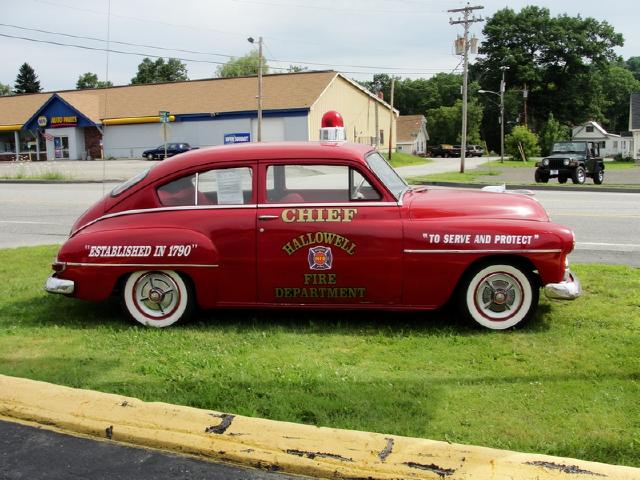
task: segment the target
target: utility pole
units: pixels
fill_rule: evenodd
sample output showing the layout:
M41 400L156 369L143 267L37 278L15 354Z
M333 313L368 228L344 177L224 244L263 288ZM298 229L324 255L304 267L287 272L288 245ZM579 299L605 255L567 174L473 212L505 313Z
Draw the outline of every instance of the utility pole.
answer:
M501 163L504 163L504 115L505 107L504 103L505 83L505 71L510 67L506 66L501 66L502 73L502 77L500 85L500 116L501 138Z
M450 25L462 24L464 28L463 76L463 91L462 120L461 159L460 173L464 173L464 168L466 153L467 121L468 73L469 33L469 26L474 23L483 21L483 18L474 16L470 18L470 14L475 10L483 9L483 6L470 6L467 2L467 6L463 8L448 10L449 13L462 13L463 17L456 20L450 19Z
M392 78L390 96L390 120L389 143L389 153L388 158L391 163L392 151L393 127L394 113L393 115L394 95L394 91L395 79L393 76Z
M261 36L258 39L258 62L259 60L258 69L258 92L257 101L258 105L257 118L257 141L261 143L262 137L262 125L263 85L263 57L262 52L263 40ZM254 37L250 37L246 40L250 43L254 44L255 42Z

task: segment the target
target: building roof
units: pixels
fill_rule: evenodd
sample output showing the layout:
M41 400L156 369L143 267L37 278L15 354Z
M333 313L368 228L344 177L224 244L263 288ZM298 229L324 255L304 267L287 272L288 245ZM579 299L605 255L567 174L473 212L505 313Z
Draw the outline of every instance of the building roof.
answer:
M199 80L156 84L135 85L98 89L74 90L57 92L59 96L96 123L101 123L102 119L115 118L157 116L160 109L176 114L241 112L256 110L257 76L247 77ZM263 76L263 110L310 108L328 86L339 74L334 71L318 71L267 75ZM45 93L0 97L0 125L24 124L54 93Z
M396 129L397 129L397 143L413 143L426 121L425 117L422 115L407 115L398 117Z
M632 93L630 101L630 109L629 130L640 130L640 93Z

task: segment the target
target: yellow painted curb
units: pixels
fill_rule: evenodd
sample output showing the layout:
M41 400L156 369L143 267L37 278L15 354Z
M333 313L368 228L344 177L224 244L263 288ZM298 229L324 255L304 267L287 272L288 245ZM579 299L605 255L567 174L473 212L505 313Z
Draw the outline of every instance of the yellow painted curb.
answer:
M318 427L246 417L156 402L144 402L138 399L0 375L0 415L22 421L32 422L66 431L200 456L204 458L317 477L391 479L401 478L498 480L599 479L640 480L640 469L543 455L529 454L421 439Z

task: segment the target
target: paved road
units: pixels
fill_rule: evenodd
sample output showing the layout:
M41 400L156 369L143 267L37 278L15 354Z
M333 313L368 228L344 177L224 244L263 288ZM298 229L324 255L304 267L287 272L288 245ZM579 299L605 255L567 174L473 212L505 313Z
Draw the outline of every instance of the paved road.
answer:
M640 267L640 193L631 193L536 191L535 196L545 207L554 221L574 229L578 241L576 251L570 256L573 262L598 262L616 264L624 264ZM0 186L0 248L17 246L62 243L66 238L73 222L83 211L103 194L103 184L4 184ZM104 190L109 191L115 184L106 184Z
M295 477L225 464L217 464L147 449L130 447L106 441L99 441L71 436L9 422L0 421L0 479L13 480L23 479L34 480L82 479L103 480L168 480L173 479L206 480L290 480L303 479L308 477Z

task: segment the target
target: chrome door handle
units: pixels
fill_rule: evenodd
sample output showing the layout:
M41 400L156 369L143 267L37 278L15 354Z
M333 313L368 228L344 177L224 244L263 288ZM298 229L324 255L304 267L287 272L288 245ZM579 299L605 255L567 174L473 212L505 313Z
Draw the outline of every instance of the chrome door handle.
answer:
M280 217L279 215L259 215L258 218L260 220L271 220L276 219Z

